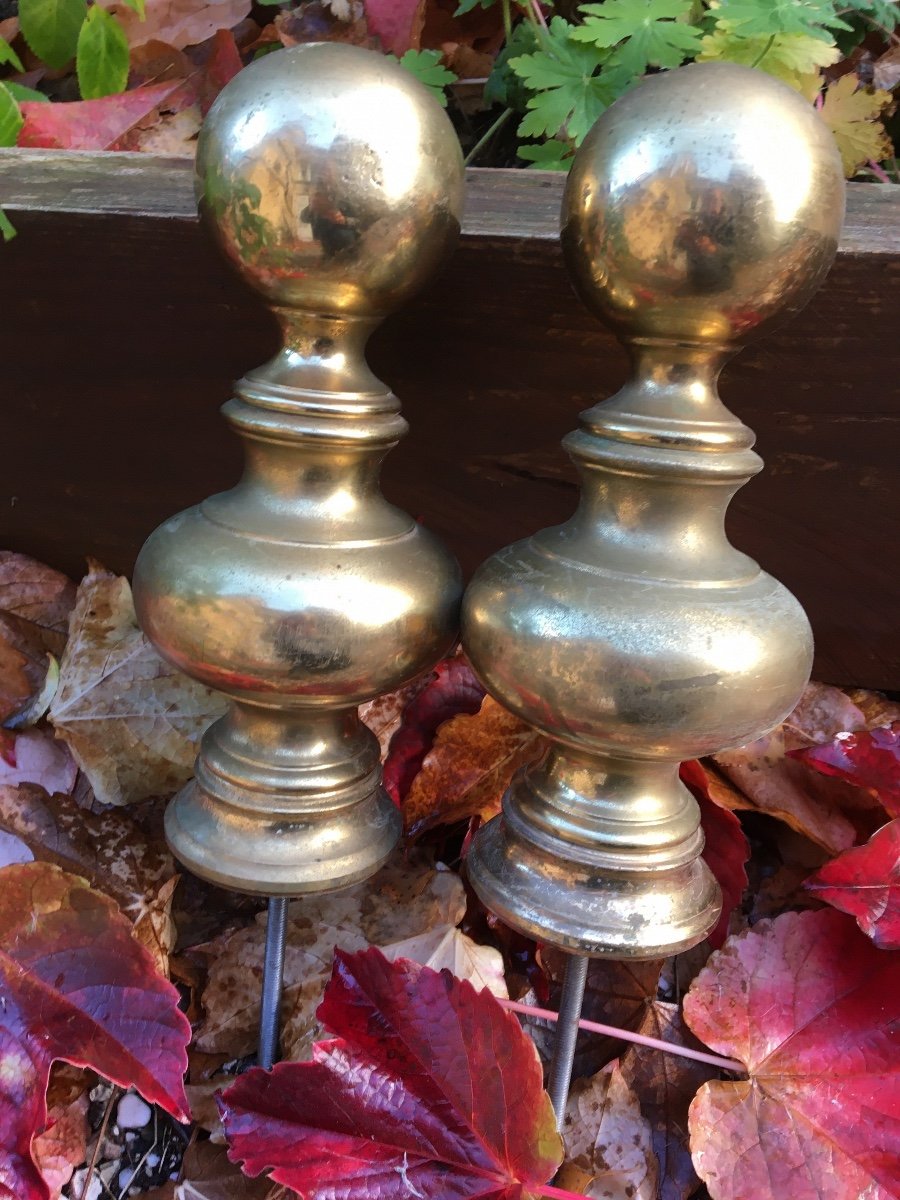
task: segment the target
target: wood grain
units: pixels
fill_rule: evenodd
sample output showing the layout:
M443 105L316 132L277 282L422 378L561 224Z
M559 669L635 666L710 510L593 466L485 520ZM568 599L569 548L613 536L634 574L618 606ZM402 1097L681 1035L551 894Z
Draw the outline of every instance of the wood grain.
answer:
M277 337L269 315L216 256L195 222L190 162L142 156L0 151L0 200L19 236L0 251L5 286L0 331L6 413L0 501L0 546L25 551L78 576L88 553L127 573L142 540L162 519L234 481L241 465L237 446L215 412L236 377L274 352ZM562 180L542 172L470 170L468 209L460 249L437 281L406 310L392 317L371 341L371 364L402 398L412 433L386 460L386 494L447 539L469 572L496 547L569 515L576 497L574 475L558 443L583 408L621 385L628 367L619 344L578 305L563 271L555 230ZM768 469L741 492L732 506L731 538L795 591L810 613L817 639L816 677L838 683L900 689L900 641L896 633L900 594L894 532L900 470L900 350L895 297L900 278L900 188L852 185L848 221L837 262L821 293L792 324L741 354L723 376L723 398L756 432Z

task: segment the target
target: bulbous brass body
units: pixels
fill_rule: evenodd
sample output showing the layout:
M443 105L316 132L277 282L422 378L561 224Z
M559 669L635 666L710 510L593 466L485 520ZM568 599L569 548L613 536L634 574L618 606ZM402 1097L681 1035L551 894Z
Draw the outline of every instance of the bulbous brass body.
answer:
M806 618L796 598L727 541L722 523L730 497L762 464L752 449L753 435L722 404L715 389L719 370L744 339L801 307L819 284L834 257L843 214L844 185L839 156L824 123L799 95L760 72L729 64L705 64L654 76L624 96L601 117L576 155L562 206L562 240L568 269L585 304L616 328L634 358L633 378L617 395L583 413L581 428L563 442L583 477L581 503L571 520L503 550L482 566L463 598L464 647L491 695L550 738L544 761L516 777L504 798L503 814L479 831L469 857L469 875L480 897L507 922L528 934L582 954L625 958L670 955L701 940L718 918L719 890L703 861L698 807L678 778L679 761L746 743L777 724L792 709L809 675L813 642Z
M271 896L334 889L367 877L385 860L399 837L400 817L382 789L377 740L357 719L357 704L409 681L445 653L455 639L461 583L458 565L426 530L384 500L377 487L381 459L407 429L396 399L365 365L364 344L378 321L417 290L458 236L463 197L463 164L454 131L438 103L402 67L381 56L346 45L313 43L268 56L245 69L221 92L202 130L196 161L201 217L232 264L273 306L283 328L284 348L271 362L243 377L223 411L246 447L246 470L239 485L166 522L148 539L135 568L135 597L140 624L163 656L188 674L234 699L230 710L204 737L194 780L168 806L165 829L174 854L196 874L231 888Z

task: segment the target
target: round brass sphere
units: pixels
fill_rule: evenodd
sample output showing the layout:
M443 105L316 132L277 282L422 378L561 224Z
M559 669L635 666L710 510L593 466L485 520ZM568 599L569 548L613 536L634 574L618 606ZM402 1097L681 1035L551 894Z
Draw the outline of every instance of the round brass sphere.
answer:
M456 240L462 211L464 181L460 146L449 119L428 90L394 60L350 45L313 42L266 56L244 69L223 90L209 112L200 135L196 163L198 197L201 214L229 261L273 304L314 311L377 318L393 310L420 287Z
M821 282L832 262L843 217L845 187L840 157L831 134L811 104L786 85L757 70L729 63L704 63L653 76L616 102L597 122L579 150L567 182L562 217L562 242L572 281L587 307L632 337L652 336L701 342L732 342L801 307Z

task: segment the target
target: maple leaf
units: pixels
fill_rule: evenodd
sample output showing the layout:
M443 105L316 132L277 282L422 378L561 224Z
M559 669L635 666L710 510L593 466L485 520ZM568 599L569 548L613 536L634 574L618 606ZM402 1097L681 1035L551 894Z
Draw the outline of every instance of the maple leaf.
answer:
M583 24L573 29L570 36L575 42L587 42L604 49L619 47L609 61L611 66L620 67L632 77L643 75L649 66L675 68L697 53L702 34L701 30L685 21L693 9L692 0L606 0L602 3L582 4L580 11L584 18Z
M879 118L892 102L892 93L860 86L857 77L850 72L831 84L827 90L820 115L832 132L840 152L845 174L849 178L867 161L879 162L893 153L890 138Z
M461 713L477 713L486 692L465 659L458 656L440 662L423 688L413 695L404 709L399 727L391 739L384 762L383 785L396 804L401 805L433 742L438 729L444 722Z
M478 712L472 715L461 714L443 723L410 788L403 804L404 819L409 835L414 838L436 825L451 823L477 815L486 820L499 813L500 801L514 773L522 766L536 760L543 751L545 743L537 731L506 710L490 697L486 695Z
M716 1200L888 1200L898 1195L900 1177L900 954L876 949L850 918L830 910L785 914L729 940L695 979L684 1001L684 1016L694 1033L716 1051L744 1062L749 1080L704 1083L690 1110L690 1131L694 1166Z
M79 588L68 642L60 667L60 683L50 708L49 719L89 780L99 801L108 804L125 804L148 796L169 794L191 777L199 738L213 719L225 712L225 700L161 660L137 626L129 584L94 564Z
M339 951L318 1017L338 1038L315 1046L313 1063L281 1063L270 1072L255 1069L245 1074L219 1099L232 1156L252 1177L268 1169L272 1178L300 1192L307 1200L376 1195L385 1200L446 1200L449 1196L507 1200L536 1198L559 1165L562 1148L536 1053L514 1017L487 991L476 992L472 985L405 960L390 964L376 949L350 955Z
M659 1200L685 1200L696 1191L699 1181L694 1170L688 1143L688 1114L690 1105L701 1084L720 1076L717 1068L697 1060L632 1044L621 1058L621 1070L624 1079L639 1099L641 1111L649 1122L652 1132L652 1144L659 1166ZM678 1005L653 1000L647 1006L644 1018L637 1030L641 1035L693 1049L703 1048L685 1025Z
M306 897L289 905L282 1014L282 1044L285 1057L306 1058L321 1031L315 1014L331 970L335 948L356 951L372 945L384 946L422 935L436 928L454 928L465 912L465 893L459 877L450 871L437 871L423 856L398 853L369 880L337 893ZM211 964L202 1000L206 1016L198 1029L196 1045L203 1051L241 1057L256 1049L265 940L266 914L262 912L251 926L224 934L203 949Z
M836 908L855 917L860 928L882 949L900 949L900 819L895 819L877 831L865 845L848 850L826 864L805 882L805 886L812 894Z
M714 789L709 788L704 768L696 760L681 765L681 778L690 788L700 805L702 827L705 839L703 857L719 884L722 892L722 908L718 922L708 936L711 946L718 948L723 944L727 935L731 913L740 905L744 890L748 884L746 864L750 856L750 847L739 820L729 808L716 803Z
M48 673L48 654L59 657L65 647L69 616L75 601L75 586L67 577L27 556L0 550L0 723L6 722L36 694Z
M85 881L47 864L32 863L4 868L0 893L0 959L3 998L0 1043L0 1196L15 1200L47 1200L50 1194L30 1155L31 1138L46 1125L46 1091L51 1063L56 1059L92 1068L121 1086L135 1086L144 1097L180 1119L186 1117L187 1102L182 1083L191 1028L179 1008L177 990L155 972L149 954L132 938L130 926L111 901L90 889Z
M854 732L840 732L827 744L789 751L789 756L828 776L838 778L870 791L893 817L900 817L900 721L895 721L890 726Z
M576 1080L569 1093L565 1109L563 1135L567 1154L554 1186L600 1200L657 1200L658 1164L653 1150L650 1126L642 1114L637 1097L629 1086L617 1064L612 1063L590 1078Z
M576 28L560 17L553 17L541 47L533 53L509 59L509 66L534 94L527 101L527 111L517 130L522 137L545 136L552 138L563 130L578 146L598 117L616 98L624 83L621 77L611 72L604 75L597 74L605 57L594 48L579 46L572 41Z
M713 31L703 37L697 61L727 61L754 67L784 82L811 100L817 96L821 88L820 68L832 65L842 57L839 47L805 33L772 33L767 36L748 37L737 34L724 25L718 23Z

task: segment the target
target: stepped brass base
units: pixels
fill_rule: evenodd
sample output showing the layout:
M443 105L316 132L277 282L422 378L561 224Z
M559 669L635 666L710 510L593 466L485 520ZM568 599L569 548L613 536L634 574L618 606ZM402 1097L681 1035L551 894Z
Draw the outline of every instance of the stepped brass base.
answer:
M402 817L381 786L378 742L352 711L314 715L237 705L205 734L195 779L170 802L165 819L166 837L175 856L191 871L209 881L240 892L269 896L292 896L339 889L369 878L389 856L401 834Z

